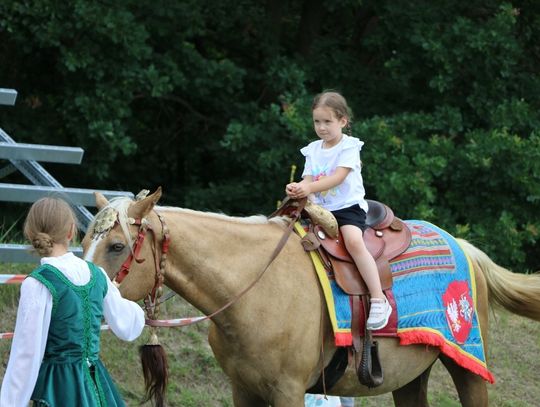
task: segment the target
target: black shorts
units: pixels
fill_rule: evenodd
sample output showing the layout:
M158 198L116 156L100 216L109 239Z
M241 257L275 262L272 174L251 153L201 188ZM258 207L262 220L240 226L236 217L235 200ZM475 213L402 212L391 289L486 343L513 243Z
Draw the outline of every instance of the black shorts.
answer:
M335 211L331 211L335 217L339 226L349 225L353 225L359 227L363 231L367 230L366 217L366 212L358 205L360 204L356 204L350 207L341 209Z

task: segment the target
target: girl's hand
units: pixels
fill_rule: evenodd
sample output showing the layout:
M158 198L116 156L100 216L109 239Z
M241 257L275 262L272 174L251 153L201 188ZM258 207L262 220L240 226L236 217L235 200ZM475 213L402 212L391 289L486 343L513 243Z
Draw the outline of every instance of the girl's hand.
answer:
M293 199L298 199L306 197L311 193L311 191L308 183L305 183L302 182L298 183L291 183L286 186L286 192L289 197Z
M295 199L294 198L297 183L295 182L287 185L286 186L285 191L288 197Z
M301 183L303 182L296 184L295 194L295 198L298 199L306 197L310 195L311 191L310 184L308 183Z

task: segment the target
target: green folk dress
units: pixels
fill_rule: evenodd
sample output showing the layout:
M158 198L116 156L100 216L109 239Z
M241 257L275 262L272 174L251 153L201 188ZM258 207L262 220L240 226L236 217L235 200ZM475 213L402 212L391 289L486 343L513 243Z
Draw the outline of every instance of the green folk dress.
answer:
M45 264L35 270L29 275L44 284L49 290L53 299L51 319L44 356L32 397L35 407L113 407L125 405L112 380L99 358L100 342L100 328L103 312L103 300L107 292L107 281L102 271L92 263L88 263L92 275L87 285L76 286L57 269L49 264Z

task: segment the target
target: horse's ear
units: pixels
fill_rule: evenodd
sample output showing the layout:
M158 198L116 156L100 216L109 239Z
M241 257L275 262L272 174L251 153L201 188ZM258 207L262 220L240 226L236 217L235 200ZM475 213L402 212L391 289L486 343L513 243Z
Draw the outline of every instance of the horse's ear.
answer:
M156 191L152 194L146 197L139 201L134 202L130 208L129 211L130 216L136 218L142 218L146 216L153 208L160 198L162 194L162 190L159 186Z
M99 192L95 191L94 194L96 202L96 206L98 210L100 210L106 206L107 206L109 202L105 196Z

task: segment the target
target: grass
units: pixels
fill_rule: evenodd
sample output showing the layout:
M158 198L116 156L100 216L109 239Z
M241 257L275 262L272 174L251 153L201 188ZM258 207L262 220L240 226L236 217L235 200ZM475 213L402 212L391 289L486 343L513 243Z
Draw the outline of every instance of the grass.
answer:
M525 407L536 406L540 397L540 388L536 386L537 374L540 370L540 324L499 310L490 315L490 337L488 353L489 366L496 379L496 383L488 386L491 407ZM215 361L206 339L208 328L208 322L187 327L159 329L159 337L169 356L170 376L167 398L169 407L228 407L233 406L228 381ZM143 381L138 358L138 346L144 344L148 337L148 328L134 343L123 342L108 331L102 332L102 350L101 357L125 398L127 405L149 407L150 403L139 403L143 397ZM432 406L443 407L455 407L460 406L456 392L450 377L439 361L432 370L429 387L429 398ZM18 285L1 285L0 290L0 306L3 311L0 320L0 332L12 331L15 323ZM178 297L174 297L162 306L162 318L176 318L197 315L197 311ZM375 407L393 406L391 394L381 396L356 399L356 406ZM10 340L0 340L0 378L3 376L9 354ZM3 264L1 272L7 274L28 273L33 266Z

